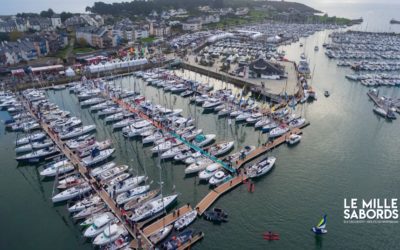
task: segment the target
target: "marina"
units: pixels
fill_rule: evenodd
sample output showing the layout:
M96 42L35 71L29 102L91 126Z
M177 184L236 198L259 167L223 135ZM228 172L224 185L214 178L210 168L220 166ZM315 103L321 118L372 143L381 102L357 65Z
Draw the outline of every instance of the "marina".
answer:
M392 243L379 241L383 236L399 231L395 225L356 226L343 224L343 195L351 191L358 197L396 196L396 191L388 188L397 186L398 163L397 145L392 133L400 124L387 117L387 111L399 112L398 88L367 89L348 77L356 72L369 71L365 82L374 87L396 85L396 65L385 60L396 60L395 56L376 63L377 58L350 53L350 48L333 60L323 53L328 50L323 45L332 32L322 27L295 31L307 35L279 44L275 55L284 51L288 61L297 63L303 53L312 70L309 76L296 75L296 89L279 84L273 99L263 98L252 91L248 93L220 73L218 77L205 71L164 67L142 68L129 74L119 75L116 69L102 74L106 78L89 77L59 89L32 89L16 94L4 92L0 115L4 123L0 123L4 163L2 184L6 206L0 208L4 221L11 231L30 224L29 236L4 233L6 249L24 249L30 246L20 243L33 237L32 244L41 249L162 249L168 246L178 249L281 249L336 248L338 238L343 239L343 246L349 248L396 248ZM193 41L200 44L204 38L204 33L194 33L180 46L190 46ZM360 239L351 234L356 230L364 234L370 233L372 228L377 232L368 239ZM329 234L322 236L313 234L327 234L325 213L329 214ZM21 217L21 222L11 219L11 209ZM23 156L29 160L25 163L17 163L16 158ZM256 33L267 28L246 27ZM58 152L51 156L44 155L53 148ZM338 60L350 67L338 67ZM265 79L266 87L275 80ZM357 70L350 68L355 64L359 65ZM369 147L354 147L355 143ZM343 58L346 53L354 58ZM307 97L312 92L316 98ZM175 225L178 220L182 228ZM383 79L379 85L378 76Z

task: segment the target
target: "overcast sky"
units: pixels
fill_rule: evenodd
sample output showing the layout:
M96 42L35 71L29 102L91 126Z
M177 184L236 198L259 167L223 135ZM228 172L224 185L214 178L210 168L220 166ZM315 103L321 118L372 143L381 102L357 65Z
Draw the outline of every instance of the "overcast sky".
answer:
M96 0L1 0L0 15L4 15L15 14L19 12L39 12L42 10L46 10L51 7L57 13L64 11L75 12L84 12L86 6L92 6ZM298 1L309 5L317 9L324 9L329 8L329 5L334 5L338 3L377 3L377 1L371 0L298 0ZM399 0L378 0L379 4L384 3L399 3ZM110 3L114 2L123 2L120 0L103 0L101 1Z

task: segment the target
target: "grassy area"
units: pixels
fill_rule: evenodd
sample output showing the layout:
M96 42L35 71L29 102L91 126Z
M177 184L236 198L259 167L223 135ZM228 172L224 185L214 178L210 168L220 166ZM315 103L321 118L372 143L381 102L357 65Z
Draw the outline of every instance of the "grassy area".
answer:
M80 53L89 53L94 51L96 50L90 47L83 47L81 48L75 48L73 49L73 53L79 54Z
M60 59L65 59L66 57L67 52L70 46L69 44L68 46L67 46L64 48L58 51L55 55L55 57L62 58Z
M211 29L215 28L220 29L232 26L241 25L254 22L261 22L266 18L270 16L268 12L252 10L247 16L233 16L221 18L221 22L217 23L208 24L207 27Z
M144 43L151 43L155 41L157 39L155 37L149 36L151 37L143 38L142 37L141 42Z

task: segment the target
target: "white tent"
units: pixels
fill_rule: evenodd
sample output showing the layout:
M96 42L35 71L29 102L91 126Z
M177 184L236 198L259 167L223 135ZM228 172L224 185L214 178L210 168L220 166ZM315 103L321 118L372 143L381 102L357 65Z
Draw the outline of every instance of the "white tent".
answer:
M66 71L65 69L65 75L68 77L72 77L76 75L74 71L70 66Z

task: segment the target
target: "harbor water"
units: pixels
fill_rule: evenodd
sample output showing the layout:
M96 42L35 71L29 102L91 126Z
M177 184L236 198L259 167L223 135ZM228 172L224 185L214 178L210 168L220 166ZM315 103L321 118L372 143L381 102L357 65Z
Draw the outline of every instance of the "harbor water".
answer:
M276 165L270 173L255 182L255 192L249 193L246 185L240 186L218 200L215 205L224 209L229 213L229 222L221 225L215 225L198 218L191 228L205 232L204 240L195 245L194 249L316 249L398 249L400 230L399 224L344 224L343 219L343 198L398 198L400 188L399 121L388 122L372 112L373 105L366 95L368 89L358 83L348 81L344 76L351 71L347 68L337 68L335 60L329 60L323 53L322 44L327 38L327 32L319 32L305 40L300 40L305 47L299 48L299 42L282 48L289 59L297 61L304 51L310 62L310 68L315 70L311 84L317 93L318 100L295 108L294 112L302 115L312 124L305 129L301 143L294 147L281 146L269 153L277 158ZM0 210L0 249L20 250L25 249L92 249L90 242L84 240L79 227L73 222L64 206L54 206L51 201L53 181L43 179L38 175L42 167L28 166L18 166L15 160L14 143L16 134L5 131L1 122L0 153L2 161L0 172L1 203ZM226 118L219 119L215 114L202 114L202 108L189 105L189 100L146 85L140 80L131 76L115 80L115 85L138 90L149 99L166 106L184 109L183 115L197 118L197 126L207 133L217 133L217 141L235 140L235 149L248 145L259 146L266 141L266 136L250 127L238 124L229 125ZM157 188L159 180L159 171L156 158L152 156L149 147L143 147L139 140L125 140L120 131L112 132L112 128L86 109L81 109L76 97L64 91L47 91L48 98L64 109L81 118L84 124L97 124L97 139L112 139L116 149L115 162L129 164L133 173L148 174L153 181L152 186ZM188 203L194 207L209 191L208 185L200 184L197 177L184 177L184 166L168 161L161 164L164 195L178 191L178 207ZM310 230L325 212L328 216L329 234L317 238ZM208 81L217 88L234 87L191 72L178 70L176 74L194 79ZM262 235L266 230L280 233L280 241L266 242ZM400 97L400 88L380 88L381 94ZM7 119L7 112L0 112L1 119ZM332 94L326 99L323 94L326 89ZM320 51L314 52L314 45L319 45Z

